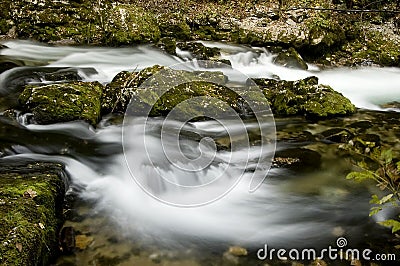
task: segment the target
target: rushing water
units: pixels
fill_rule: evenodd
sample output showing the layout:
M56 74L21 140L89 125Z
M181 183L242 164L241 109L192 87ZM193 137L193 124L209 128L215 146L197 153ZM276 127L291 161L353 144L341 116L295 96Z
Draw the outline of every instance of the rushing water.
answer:
M27 123L25 118L20 116L20 127L2 119L1 124L14 132L14 136L0 136L9 143L2 150L4 159L29 159L62 161L71 177L72 187L80 187L80 198L94 203L94 211L111 219L121 230L121 234L150 243L179 247L184 247L189 243L204 246L214 243L237 244L260 248L265 243L277 247L313 246L322 247L334 242L337 236L344 235L355 245L360 245L368 239L379 239L381 232L373 222L367 218L369 207L368 200L370 192L362 186L352 184L343 178L350 167L346 160L337 158L331 148L314 142L309 145L323 154L321 167L312 171L291 171L277 168L270 171L267 179L255 193L248 193L248 185L251 174L242 164L224 173L234 176L244 172L243 177L226 196L208 205L192 208L182 208L165 204L151 197L134 182L124 156L122 145L122 126L111 123L112 118L105 117L96 130L83 122L75 122L42 126ZM330 85L349 98L360 108L380 110L379 104L400 99L400 68L370 68L321 70L311 64L308 71L284 68L273 64L274 55L263 49L212 43L204 44L222 48L222 58L230 60L233 68L251 77L279 77L290 81L313 75L318 76L321 83ZM77 73L86 81L97 80L106 84L121 70L139 70L155 64L170 66L189 60L190 54L180 51L187 59L174 57L147 46L131 48L51 47L29 42L11 41L3 44L10 48L0 50L1 55L16 58L36 67L78 69ZM153 131L133 130L132 139L126 140L125 152L135 158L136 170L142 176L150 178L155 175L155 169L172 180L189 183L196 179L206 183L226 170L224 166L231 164L229 152L221 150L216 153L217 163L206 170L190 175L189 182L177 168L172 168L161 149L159 127L163 124L163 119L150 119ZM225 130L222 126L211 121L193 122L185 130L191 133L214 138ZM317 134L323 127L303 121L277 120L277 131L293 128L299 132L306 130ZM210 147L199 144L199 139L187 137L182 152L188 156L206 153ZM11 93L9 84L10 77L18 75L22 68L15 68L0 75L0 93L4 97ZM236 158L257 159L259 153L240 147L234 151ZM155 156L149 159L140 149L138 140L145 138L147 153ZM294 144L278 142L278 149L284 149ZM155 190L165 190L162 183L152 184ZM255 122L250 120L245 122L247 130L255 126ZM168 133L163 140L167 145L173 139ZM227 69L221 69L232 79L236 77ZM175 150L168 154L174 157L179 155ZM135 125L140 129L142 122L136 121ZM174 124L170 124L171 133L174 129ZM196 63L191 63L192 68L196 68ZM193 193L192 198L200 196ZM226 121L226 125L235 126ZM269 152L274 152L271 145Z

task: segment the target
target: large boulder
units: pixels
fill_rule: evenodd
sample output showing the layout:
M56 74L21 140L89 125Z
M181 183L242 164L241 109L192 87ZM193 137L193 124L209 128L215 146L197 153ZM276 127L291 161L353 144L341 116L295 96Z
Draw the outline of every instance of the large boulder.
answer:
M166 112L160 112L161 109L166 110L173 108L173 103L178 103L176 98L187 99L188 94L194 97L201 95L206 95L205 91L199 92L203 86L187 85L190 92L183 92L183 87L179 87L180 84L187 84L191 82L202 81L209 81L217 84L224 85L228 78L221 72L215 72L199 71L191 72L166 68L161 66L156 65L137 72L129 72L125 71L121 72L115 76L111 83L106 86L102 100L102 112L107 113L111 112L118 113L124 113L132 97L135 96L137 107L151 105L157 103L152 100L159 96L153 93L160 88L167 92L165 97L171 97L158 106L158 111L152 112L152 115L159 115L166 114ZM156 77L149 78L158 73ZM141 86L144 82L147 86ZM168 90L174 89L173 93ZM176 85L178 88L174 88Z
M101 98L103 87L99 82L72 82L70 83L64 83L39 86L30 85L26 86L24 90L19 97L19 101L25 111L32 112L36 122L42 124L46 124L76 120L84 120L94 125L97 123L100 117L101 103Z
M62 207L65 191L63 166L53 163L17 163L2 161L0 164L0 264L5 266L26 265L48 265L58 252L58 232L61 227L63 221L62 216Z
M318 77L310 77L305 79L296 81L279 81L271 79L255 79L256 83L262 88L265 95L266 96L275 115L281 115L285 116L290 115L304 115L310 118L325 118L352 114L356 112L356 108L348 99L338 92L334 91L331 87L318 84Z
M141 115L141 108L145 111L150 110L150 116L163 116L168 114L174 109L174 118L178 119L183 118L190 118L207 116L212 117L225 117L231 108L240 114L243 100L238 94L227 87L210 82L204 81L192 81L180 84L170 89L159 97L158 91L146 88L135 91L132 100L133 107L144 107L131 110Z

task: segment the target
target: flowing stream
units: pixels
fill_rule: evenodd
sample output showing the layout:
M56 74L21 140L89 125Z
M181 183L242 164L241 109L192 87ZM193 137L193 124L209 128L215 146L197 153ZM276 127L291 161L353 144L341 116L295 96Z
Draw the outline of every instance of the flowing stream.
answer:
M249 174L244 166L228 169L228 174L234 176L244 171L243 177L233 189L219 200L203 206L183 208L165 204L149 196L133 179L126 163L122 145L122 126L113 122L114 117L106 116L96 129L81 121L48 125L29 124L24 116L18 116L19 126L0 118L1 127L6 128L12 135L2 135L1 160L34 160L57 161L64 163L71 180L71 188L77 191L80 200L90 203L91 209L85 211L104 217L117 228L117 234L146 244L179 249L194 247L223 249L229 245L240 245L257 249L266 244L276 247L322 247L334 243L339 236L346 236L353 247L363 246L367 242L380 240L387 232L375 224L375 220L387 218L385 213L378 217L368 218L370 193L374 188L367 185L357 185L345 180L345 175L352 168L348 161L336 156L335 147L315 142L302 144L280 141L278 136L277 150L304 145L321 153L323 161L318 169L294 171L282 168L272 168L266 179L255 193L248 193ZM9 48L0 50L0 55L22 61L30 67L15 68L0 74L0 93L3 97L15 93L16 76L21 75L30 69L74 69L84 81L99 81L106 84L119 72L125 70L139 70L155 64L170 66L190 60L190 53L177 51L183 58L171 56L149 46L140 46L132 48L60 47L52 47L25 41L11 41L3 43ZM268 78L277 77L288 80L295 80L313 75L319 77L320 83L329 85L347 97L358 107L365 110L349 119L355 120L370 118L376 113L383 114L398 110L381 108L380 104L400 99L400 69L367 67L355 69L342 68L322 70L312 64L307 71L286 68L273 64L274 55L264 49L203 42L207 46L220 47L222 52L222 58L230 60L233 68L251 77ZM163 124L163 119L154 118L149 120L153 130L147 131L137 130L132 138L126 141L125 151L135 158L139 175L151 178L156 168L171 179L188 178L171 166L160 148L160 133L158 129ZM200 140L192 137L189 133L212 137L224 132L224 127L212 121L199 121L184 129L188 132L183 151L186 156L207 152L208 145L199 145ZM335 125L328 122L316 123L295 118L276 120L277 132L285 133L307 131L314 134ZM190 175L189 180L196 179L207 182L220 174L230 162L226 151L217 151L218 163L206 170ZM256 159L261 154L239 147L233 151L237 158ZM152 154L158 165L151 164L146 154L141 152L139 139L146 139L148 153ZM169 135L175 128L173 123L168 125L170 129L163 141L167 143L173 140ZM91 221L92 230L102 233L101 224ZM247 129L254 127L255 121L249 120L244 122ZM2 111L9 107L4 101L0 101ZM162 183L152 184L155 189L162 189ZM48 81L31 79L31 83ZM138 120L136 124L139 129L142 123ZM229 75L229 70L219 69ZM236 126L226 121L227 126ZM170 156L179 156L171 151ZM202 196L194 193L193 198ZM269 152L274 152L271 145Z

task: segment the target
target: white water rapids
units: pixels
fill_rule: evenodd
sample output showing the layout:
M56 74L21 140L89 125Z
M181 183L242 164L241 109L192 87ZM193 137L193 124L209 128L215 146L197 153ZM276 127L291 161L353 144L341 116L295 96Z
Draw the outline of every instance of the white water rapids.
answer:
M361 237L365 228L359 227L359 221L363 220L368 210L368 193L356 195L342 193L342 181L331 181L337 179L345 179L335 173L316 173L329 181L319 183L316 194L305 195L290 189L295 186L291 178L286 178L286 171L273 169L265 183L254 193L248 193L248 173L244 174L243 179L223 198L209 205L193 208L180 208L164 204L147 195L133 180L130 174L122 152L111 153L105 158L98 158L71 152L67 157L54 150L44 150L29 144L24 148L18 148L21 154L9 156L16 158L31 158L39 160L57 160L65 163L73 183L81 185L85 188L81 196L85 199L96 200L96 210L109 216L118 223L126 234L140 234L142 238L171 245L179 245L181 237L200 242L209 240L241 244L260 245L267 242L272 245L289 246L309 246L328 242L334 239L332 232L341 228L353 239ZM400 68L370 68L320 70L310 64L310 70L306 71L286 68L272 64L274 55L262 49L205 43L207 45L219 46L222 50L222 57L231 61L233 68L251 77L269 77L278 76L282 79L294 80L313 75L319 77L320 83L329 85L346 96L359 108L381 110L379 104L400 99ZM138 70L157 64L168 66L186 61L147 46L132 48L52 47L22 41L10 41L2 43L10 49L0 50L1 55L10 56L49 67L94 67L98 73L84 77L88 81L96 80L107 84L121 70ZM79 123L68 123L43 126L33 125L26 125L27 129L33 132L57 132L96 143L100 148L120 144L122 132L121 126L106 126L95 129L83 126ZM159 144L159 135L155 133L145 136L150 144L147 148L157 156L161 171L174 177L179 174L169 170ZM152 164L148 164L146 155L136 151L135 155L142 175L152 177L154 169ZM193 127L210 136L219 127L211 122L196 122ZM218 174L227 159L220 153L218 157L220 161L219 167L215 166L202 173L208 178ZM187 152L189 154L200 152L196 141L188 139ZM243 152L243 156L248 156L248 151L238 149L237 153ZM132 138L132 148L136 145L135 138ZM8 72L1 74L0 79L5 78ZM144 138L139 130L137 138ZM230 174L235 175L234 168ZM322 189L331 188L328 192Z

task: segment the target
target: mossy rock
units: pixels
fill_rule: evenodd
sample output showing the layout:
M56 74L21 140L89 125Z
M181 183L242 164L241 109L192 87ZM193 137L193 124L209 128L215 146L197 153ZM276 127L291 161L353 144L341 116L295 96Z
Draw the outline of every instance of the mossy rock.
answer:
M318 77L310 77L305 79L296 81L280 81L269 79L255 79L256 83L262 88L265 95L266 96L275 115L280 115L284 116L293 115L304 115L310 118L318 118L316 119L338 116L350 115L356 112L356 108L348 99L338 92L334 91L331 87L324 85L318 85Z
M49 85L39 86L27 85L19 97L19 101L25 111L32 112L36 121L41 124L46 124L71 121L76 120L85 120L95 126L100 117L101 101L103 86L97 82L72 82L70 83L51 84Z
M188 51L192 54L194 58L201 60L207 60L213 57L219 56L220 54L220 50L219 48L215 48L207 47L201 43L197 42L184 42L182 43L178 43L177 46L180 50Z
M119 45L123 45L139 43L145 43L156 42L161 38L161 33L154 15L137 6L120 4L109 10L107 16L107 20L105 28L106 30L106 41L108 44Z
M181 40L189 40L191 37L191 30L185 19L181 14L177 13L163 13L165 14L160 14L157 18L158 25L160 29L161 35L163 37L170 37Z
M143 106L145 110L151 109L150 116L166 116L173 110L175 119L196 118L207 117L222 118L229 116L228 112L233 109L236 115L242 111L241 107L244 101L238 94L229 88L215 83L204 81L193 81L180 84L163 93L162 90L158 91L157 88L152 89L146 88L137 90L132 99L132 106L137 107ZM132 110L134 114L142 115L140 108L136 108Z
M107 113L111 112L118 113L124 113L132 97L138 93L139 87L141 91L146 91L146 95L142 95L144 98L140 100L139 106L143 106L144 103L149 103L150 99L145 100L146 97L157 98L157 96L154 92L154 88L158 87L167 90L171 89L176 85L196 81L210 81L219 84L225 84L227 81L227 77L221 72L217 72L199 71L191 72L166 68L155 64L154 66L144 69L139 72L129 72L125 71L121 72L115 76L111 83L108 84L105 89L102 100L102 112ZM150 78L155 74L161 71L161 73L154 78Z
M63 179L63 166L55 163L19 163L1 162L0 165L0 264L4 266L48 265L56 255L58 250L58 232L61 227L63 221L62 216L62 207L65 191L65 185Z
M163 66L155 65L151 67L146 68L139 72L133 72L123 71L119 73L113 78L112 82L105 87L101 102L102 108L102 113L119 112L124 113L131 98L134 90L135 90L146 80L154 74L165 68Z
M171 55L176 55L176 39L172 37L162 37L157 44L157 47L163 50L167 53Z
M280 52L274 60L274 63L288 68L292 68L305 70L309 69L306 63L301 56L295 49L291 47L286 51L284 51Z

